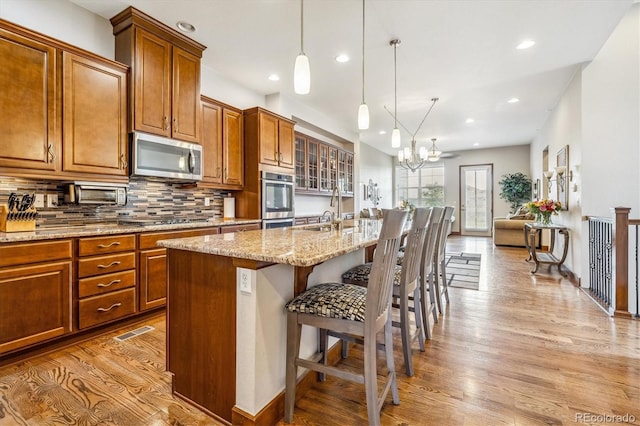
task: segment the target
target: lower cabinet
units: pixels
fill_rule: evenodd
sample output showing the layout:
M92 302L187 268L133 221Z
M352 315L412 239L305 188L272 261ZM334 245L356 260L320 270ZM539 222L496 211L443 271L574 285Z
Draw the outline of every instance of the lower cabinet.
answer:
M250 224L231 225L221 226L220 229L220 233L227 233L240 232L252 230L257 230L261 229L261 223L252 223Z
M220 231L217 227L192 230L144 233L139 235L138 240L138 244L139 250L138 254L139 302L139 310L142 311L166 305L167 289L167 272L166 249L157 246L157 241L165 239L181 238L211 234L216 234Z
M0 354L45 341L70 333L72 329L72 248L71 239L61 241L13 244L0 247Z

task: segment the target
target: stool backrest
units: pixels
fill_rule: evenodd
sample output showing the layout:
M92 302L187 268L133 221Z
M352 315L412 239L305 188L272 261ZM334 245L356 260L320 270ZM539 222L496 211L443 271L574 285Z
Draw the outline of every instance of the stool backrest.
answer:
M431 217L431 208L416 208L415 210L411 228L407 236L407 242L405 246L405 254L402 266L401 285L406 285L416 280L420 272L421 261L427 232Z
M365 333L369 330L378 330L379 321L383 321L391 300L395 270L402 233L409 212L398 210L389 210L385 212L380 234L374 256L368 281L365 316Z
M444 207L431 207L431 217L423 249L421 269L421 274L423 282L429 277L432 272L436 245L439 228L443 220L444 211Z
M443 218L441 224L439 228L436 246L437 253L436 253L438 260L443 260L445 256L446 246L446 242L451 221L454 209L452 206L446 206L444 209Z

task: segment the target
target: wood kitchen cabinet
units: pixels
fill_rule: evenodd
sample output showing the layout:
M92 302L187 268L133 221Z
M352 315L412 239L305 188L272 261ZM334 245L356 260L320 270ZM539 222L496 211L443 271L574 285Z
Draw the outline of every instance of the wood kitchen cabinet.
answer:
M243 131L243 116L240 110L206 97L201 96L202 108L202 122L201 143L203 147L203 173L202 186L208 186L226 189L242 189L244 182L244 154Z
M94 173L124 176L128 176L126 113L127 67L115 63L86 58L67 52L63 52L63 129L64 133L63 156L63 170L71 172Z
M191 142L200 142L200 65L202 53L206 47L200 44L134 8L129 7L111 19L116 40L116 59L130 66L132 71L130 94L130 129Z
M157 232L143 233L138 236L138 244L139 250L138 254L139 302L139 310L143 311L166 305L167 291L167 264L166 249L158 246L157 241L165 239L178 238L182 238L219 233L219 227L212 227L210 228L205 228L176 231Z
M330 195L338 182L342 182L342 194L348 196L353 196L354 157L353 153L336 147L300 133L296 132L295 137L296 156L295 160L296 184L296 193Z
M53 172L59 168L61 138L59 132L58 83L57 48L31 37L28 31L0 20L0 96L0 109L4 118L0 121L0 169L9 168L18 172L28 169Z
M57 240L51 242L21 243L0 246L0 299L2 307L0 311L0 354L22 348L67 334L72 331L72 245L71 240Z
M244 111L245 135L245 142L246 150L258 148L258 163L274 166L285 169L293 170L295 164L294 151L294 122L264 109L257 107Z

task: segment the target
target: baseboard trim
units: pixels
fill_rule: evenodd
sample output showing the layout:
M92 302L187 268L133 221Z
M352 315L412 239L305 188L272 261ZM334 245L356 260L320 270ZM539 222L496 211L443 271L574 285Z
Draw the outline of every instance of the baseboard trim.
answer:
M232 410L232 425L247 426L265 426L277 424L284 416L284 405L285 393L283 390L261 410L255 415L249 414L235 405ZM312 388L317 381L317 373L308 370L298 381L296 392L296 401L298 401L308 390ZM342 341L339 341L329 350L328 359L329 364L334 365L338 363L341 358L342 348Z

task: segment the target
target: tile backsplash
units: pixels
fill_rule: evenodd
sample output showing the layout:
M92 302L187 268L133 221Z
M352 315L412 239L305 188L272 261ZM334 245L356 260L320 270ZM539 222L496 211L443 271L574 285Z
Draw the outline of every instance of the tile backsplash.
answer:
M214 218L223 218L223 198L229 191L225 191L203 188L179 188L180 185L140 178L131 178L128 185L126 206L84 206L64 204L64 185L57 181L32 180L0 176L0 204L6 204L10 193L15 192L21 196L25 194L56 194L59 206L48 208L38 208L39 217L37 221L38 225L66 224L100 222L111 222L123 217L135 218L152 215L178 217L189 216L198 216ZM204 206L204 200L207 196L210 200L210 206Z

